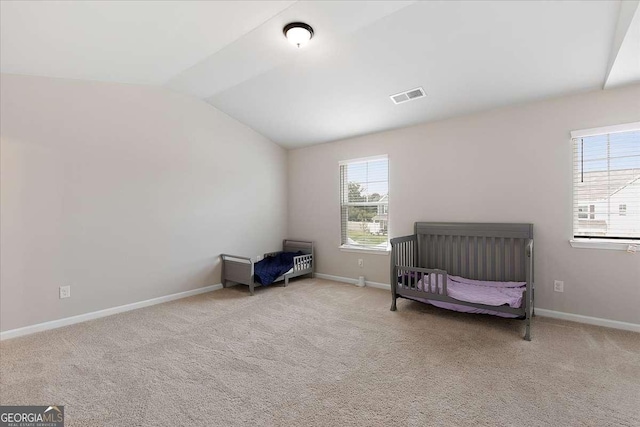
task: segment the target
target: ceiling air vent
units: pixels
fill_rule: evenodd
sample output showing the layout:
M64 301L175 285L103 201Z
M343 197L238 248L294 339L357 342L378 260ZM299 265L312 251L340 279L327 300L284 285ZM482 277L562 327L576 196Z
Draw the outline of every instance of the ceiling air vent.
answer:
M425 97L426 95L423 89L420 87L396 94L390 96L391 100L396 104L398 104Z

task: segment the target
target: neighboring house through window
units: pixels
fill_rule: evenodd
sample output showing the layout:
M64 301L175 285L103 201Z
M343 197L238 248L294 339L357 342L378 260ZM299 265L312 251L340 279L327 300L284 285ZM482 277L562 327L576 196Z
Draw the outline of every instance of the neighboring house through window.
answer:
M340 161L341 223L341 247L345 248L387 251L389 243L388 236L389 213L388 209L389 201L389 186L388 157L386 155L359 159Z
M588 206L586 205L580 205L582 206L578 206L578 219L588 219Z
M631 124L583 131L572 132L574 157L573 168L574 183L573 188L573 234L575 239L640 240L640 123Z

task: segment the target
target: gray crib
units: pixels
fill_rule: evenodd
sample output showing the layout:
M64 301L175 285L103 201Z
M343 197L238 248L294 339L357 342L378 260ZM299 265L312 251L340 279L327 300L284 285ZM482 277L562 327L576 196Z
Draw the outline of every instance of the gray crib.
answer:
M416 222L413 235L391 239L391 275L392 311L396 311L396 299L400 297L438 301L515 315L524 320L526 326L525 339L531 341L531 318L534 314L533 251L533 224L519 223L462 223ZM447 274L455 275L477 280L526 282L521 307L493 306L457 300L447 294ZM443 278L441 286L431 286L431 278L434 274Z
M254 295L255 286L261 286L254 281L254 261L248 257L226 254L221 254L222 262L222 283L225 288L229 281L249 286L250 294ZM298 240L286 239L283 242L282 252L302 252L302 254L293 258L294 264L292 270L277 278L275 282L284 281L284 286L288 285L289 279L308 274L312 276L314 269L314 242ZM279 252L264 253L264 257L278 254Z

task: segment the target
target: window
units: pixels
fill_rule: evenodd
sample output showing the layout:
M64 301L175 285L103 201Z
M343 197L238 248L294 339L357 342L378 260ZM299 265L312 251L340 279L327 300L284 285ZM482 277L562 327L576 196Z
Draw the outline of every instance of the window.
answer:
M626 216L626 208L627 210L626 204L620 204L619 207L619 215L622 216Z
M581 219L588 219L588 206L586 205L580 205L582 206L578 206L578 218Z
M576 132L572 132L574 160L573 165L573 231L574 239L597 239L613 241L640 241L640 122L631 124Z
M388 159L386 155L374 157L344 161L340 162L341 223L341 248L388 251L388 245L389 202Z

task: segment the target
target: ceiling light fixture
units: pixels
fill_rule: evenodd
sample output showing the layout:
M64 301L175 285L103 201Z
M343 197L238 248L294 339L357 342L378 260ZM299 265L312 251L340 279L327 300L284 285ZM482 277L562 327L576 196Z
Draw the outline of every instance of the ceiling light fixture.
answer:
M305 23L299 22L288 23L283 29L284 36L289 40L289 42L295 45L299 48L303 45L307 43L313 37L314 33L313 28L309 25Z

